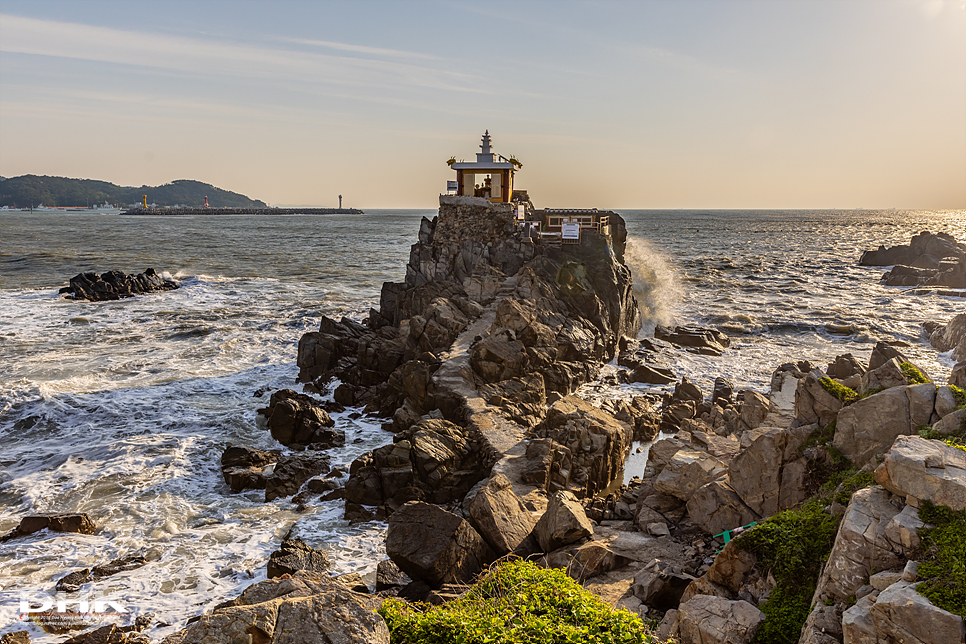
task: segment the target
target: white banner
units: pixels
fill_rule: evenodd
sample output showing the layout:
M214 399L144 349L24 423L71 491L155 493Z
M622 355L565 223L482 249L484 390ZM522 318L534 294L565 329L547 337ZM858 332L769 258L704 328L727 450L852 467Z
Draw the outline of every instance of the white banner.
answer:
M580 239L580 227L579 223L564 222L562 225L562 239Z

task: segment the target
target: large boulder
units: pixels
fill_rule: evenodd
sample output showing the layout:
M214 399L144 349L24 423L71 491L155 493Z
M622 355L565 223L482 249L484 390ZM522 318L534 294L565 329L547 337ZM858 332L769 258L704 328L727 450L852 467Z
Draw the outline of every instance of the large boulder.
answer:
M893 357L874 369L868 371L861 375L857 391L861 395L866 395L890 388L912 384L901 368L903 360Z
M714 329L681 326L669 327L659 325L655 329L654 337L683 348L688 351L704 355L719 356L723 354L726 349L730 347L730 339L726 334Z
M233 492L240 492L247 489L266 489L268 476L264 473L267 466L278 461L280 450L264 451L242 446L229 446L223 453L221 459L222 476Z
M930 344L940 352L952 351L953 360L966 361L966 313L959 313L948 324L937 329L930 335ZM951 377L950 384L956 384ZM966 383L958 386L963 387Z
M272 394L269 406L257 411L267 418L267 425L273 437L284 445L311 445L319 449L341 446L345 443L345 432L333 428L335 423L320 402L305 394L301 394L285 388Z
M560 491L553 495L544 513L540 518L534 528L534 534L539 545L543 551L548 553L562 547L587 538L593 535L593 527L583 507L572 493L565 491Z
M735 601L711 595L697 595L678 606L675 625L671 629L670 635L683 644L744 644L751 641L766 616L749 602L742 600Z
M708 483L726 475L729 468L724 462L704 452L681 450L674 455L663 469L654 484L656 490L673 496L683 501L687 502L697 490Z
M537 521L513 491L511 482L502 474L495 474L479 491L470 503L469 510L470 519L475 528L493 549L496 554L500 556L516 551L532 531Z
M930 501L937 505L944 505L956 510L966 510L966 452L947 445L940 441L924 439L918 436L899 436L875 472L876 482L896 494Z
M321 642L344 644L389 644L389 631L383 619L363 603L358 595L339 583L319 574L300 571L291 576L267 580L249 587L237 598L219 606L212 613L202 616L178 635L179 644L236 644L240 642L266 644L307 644Z
M917 434L921 426L928 424L933 414L936 392L936 386L930 383L892 388L860 400L841 410L837 419L833 444L844 456L857 465L863 465L871 458L888 450L898 436Z
M798 462L800 458L799 449L811 431L808 426L789 430L772 429L758 435L749 446L733 459L729 467L730 484L748 507L758 515L764 517L771 516L782 510L792 507L803 500L800 482L805 469Z
M795 417L800 425L817 424L825 428L834 419L843 406L844 402L830 391L828 384L830 380L823 372L818 369L814 369L799 381L795 396Z
M320 573L326 572L330 566L328 558L324 551L311 548L300 539L287 539L280 544L280 549L271 554L267 566L267 574L269 579L287 574L292 575L299 571L306 571Z
M305 482L317 476L327 473L329 469L330 460L328 456L314 452L303 452L281 457L276 465L272 476L267 478L265 488L266 492L265 497L266 502L296 494Z
M437 506L417 501L412 501L403 505L390 517L386 540L386 553L398 567L415 579L420 579L437 589L446 583L467 583L497 556L467 521Z
M839 527L831 552L819 579L812 604L822 601L844 602L866 583L873 572L889 569L901 563L902 559L893 549L890 543L885 537L886 528L899 511L891 502L889 492L881 487L875 486L859 490L853 494Z
M715 480L704 485L695 492L687 502L688 517L697 525L710 534L716 535L726 530L730 530L760 520L761 516L745 504L737 493L726 480Z
M916 591L916 584L899 580L880 593L870 611L879 642L899 642L939 644L962 644L966 637L963 618L935 606L931 602Z

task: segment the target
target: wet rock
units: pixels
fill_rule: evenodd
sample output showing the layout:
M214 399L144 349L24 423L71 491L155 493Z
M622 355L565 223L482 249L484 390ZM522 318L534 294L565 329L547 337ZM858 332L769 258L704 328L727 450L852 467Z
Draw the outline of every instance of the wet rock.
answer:
M284 445L306 446L311 444L314 449L323 449L345 445L345 431L333 429L335 423L325 410L322 403L305 394L301 394L285 388L272 394L268 408L259 409L258 413L267 418L267 425L273 437Z
M306 571L320 573L326 572L330 566L329 560L325 552L311 548L300 539L286 539L281 545L279 550L275 551L270 555L267 567L268 578L270 579L284 575L293 575L298 571Z
M712 395L712 403L726 406L733 402L734 392L734 386L732 381L720 376L715 379Z
M957 243L951 235L944 233L935 234L924 231L912 237L909 245L898 245L887 248L881 245L877 250L864 251L858 263L864 266L877 266L902 265L931 269L937 269L944 257L966 258L966 246Z
M116 300L142 294L178 289L179 285L174 281L160 277L153 268L149 268L140 274L125 274L119 271L109 271L100 275L92 272L79 274L70 279L69 286L60 289L59 293L74 300L105 301Z
M266 466L277 461L281 450L263 451L241 446L231 446L226 449L221 458L221 467L224 480L234 492L240 492L246 489L265 489L267 482L267 477L264 472Z
M953 317L949 323L933 331L930 337L930 344L940 352L952 351L952 359L962 362L966 361L966 313L961 313ZM966 389L966 364L957 364L949 378L949 383Z
M655 337L668 342L692 352L704 355L719 356L730 346L730 339L722 332L712 329L678 326L673 327L657 326L655 330Z
M312 452L303 452L279 458L271 477L267 478L265 489L266 493L265 502L294 495L306 481L329 471L329 456Z
M145 565L148 561L143 555L134 555L116 559L104 565L72 572L59 580L56 585L57 592L75 592L84 584L91 583L115 574L136 569Z
M23 518L17 528L0 538L0 542L32 534L41 530L47 529L53 532L70 532L84 534L94 534L96 527L92 519L86 514L52 514L30 515Z
M435 589L446 583L467 583L496 557L485 541L467 521L437 506L416 501L403 504L390 518L386 539L386 550L388 555L398 567L415 579L423 580Z

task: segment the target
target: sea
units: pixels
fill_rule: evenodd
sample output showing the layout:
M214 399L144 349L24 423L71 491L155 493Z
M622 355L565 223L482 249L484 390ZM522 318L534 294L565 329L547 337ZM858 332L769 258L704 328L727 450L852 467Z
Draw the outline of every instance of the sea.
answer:
M76 610L78 600L110 602L112 616L92 615L92 623L154 616L146 634L157 639L184 626L186 621L265 577L268 556L288 533L328 552L334 573L358 572L371 580L377 563L384 558L384 522L350 525L342 519L342 503L313 501L302 513L287 499L265 503L262 491L232 494L220 475L219 458L228 444L278 448L255 412L277 388L297 388L296 346L301 334L317 329L321 316L362 320L378 302L382 282L401 280L423 216L433 218L435 210L373 210L361 215L144 217L86 213L3 212L0 224L0 534L12 530L27 513L88 512L99 528L94 535L39 533L0 544L0 633L27 629L35 642L59 642L63 636L44 633L28 619L33 611L61 600ZM716 376L727 376L737 387L768 393L771 374L780 363L807 359L820 366L845 352L865 361L877 340L899 342L901 351L939 383L947 379L952 359L930 347L920 324L945 321L966 310L966 298L913 294L907 289L880 285L883 268L858 266L862 250L904 243L919 231L945 232L966 240L966 211L839 210L827 211L619 210L628 227L627 261L633 271L647 336L658 323L712 326L731 336L731 348L720 358L683 354L673 369L709 393ZM182 284L179 290L98 304L64 299L57 292L76 273L117 269L131 274L151 267ZM332 415L348 437L345 447L330 451L334 466L347 464L364 452L392 441L379 420L349 411ZM148 558L146 566L83 586L77 593L55 595L55 583L66 573L137 553ZM663 388L633 384L607 393L625 397ZM644 465L638 458L624 475L628 478Z

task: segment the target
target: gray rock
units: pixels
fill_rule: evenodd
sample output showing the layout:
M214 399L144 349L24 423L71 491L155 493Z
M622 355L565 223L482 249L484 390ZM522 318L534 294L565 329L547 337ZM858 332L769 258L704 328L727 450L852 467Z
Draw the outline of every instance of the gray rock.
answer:
M945 505L957 510L966 510L966 452L949 446L939 441L923 439L918 436L899 436L875 472L876 482L894 493L932 502L937 505Z
M707 644L743 644L751 641L765 617L763 613L751 604L743 600L734 601L709 595L697 595L678 607L675 625L669 634L684 643Z
M322 573L327 571L330 564L325 552L311 548L300 539L290 539L282 542L280 549L271 554L267 566L267 574L269 579L287 574L291 575L301 570L311 572Z
M877 636L874 622L872 617L871 610L875 600L869 596L858 599L856 604L843 612L842 621L842 628L844 641L850 644L878 644L879 640Z
M882 591L871 609L871 613L879 641L887 641L936 644L962 644L966 635L963 618L935 606L916 591L915 584L899 581Z
M266 502L276 499L294 495L306 481L328 472L330 460L328 456L315 452L301 452L280 458L271 477L267 478L265 488L266 492L265 497Z
M673 496L685 502L702 486L727 474L727 467L724 462L703 452L681 450L676 453L667 464L655 481L655 488L659 491Z
M875 455L887 452L897 437L917 434L921 425L928 424L933 413L936 388L932 383L895 387L861 400L841 410L837 419L833 445L853 463L864 464Z
M873 391L881 390L910 384L909 380L901 370L900 365L900 360L892 358L881 365L865 373L861 377L859 386L857 390L859 394L866 394Z
M710 482L698 489L687 502L688 515L691 521L710 534L715 535L728 530L760 520L761 517L743 502L738 494L729 484L727 480L723 479Z
M511 482L502 474L495 474L478 492L469 506L469 513L472 524L492 548L497 555L502 556L516 550L532 532L537 521L513 491Z
M841 401L826 390L821 383L821 379L826 377L825 373L817 369L814 369L799 381L795 396L795 417L801 425L806 425L816 423L823 427L827 426L836 416L843 405Z

